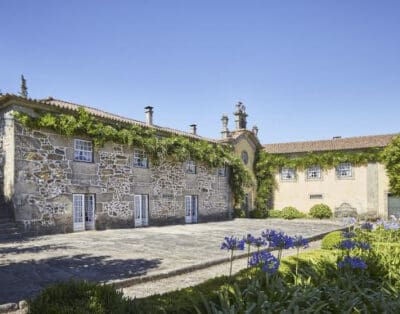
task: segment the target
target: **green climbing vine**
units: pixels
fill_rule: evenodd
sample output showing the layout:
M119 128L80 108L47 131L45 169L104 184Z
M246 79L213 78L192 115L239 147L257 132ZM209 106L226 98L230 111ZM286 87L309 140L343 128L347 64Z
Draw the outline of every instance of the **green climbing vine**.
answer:
M343 162L349 162L355 165L364 165L370 162L385 162L382 152L384 148L370 148L361 150L345 151L314 152L299 154L271 154L261 150L257 154L257 161L255 165L255 172L257 180L257 197L256 202L257 208L264 209L267 205L272 203L273 192L277 184L275 179L275 175L281 167L288 167L302 170L314 165L318 165L324 170L332 168ZM399 173L400 157L400 139L399 141L397 162L397 173ZM390 178L390 173L395 167L387 168Z
M386 167L389 180L390 190L395 196L400 196L400 135L395 137L392 141L384 150L382 154L382 157Z
M162 133L158 132L154 129L135 125L129 125L121 123L103 123L90 114L81 107L76 114L68 114L64 113L60 114L45 112L37 112L37 116L33 117L27 114L19 112L15 112L14 116L22 125L28 128L33 129L47 128L65 136L82 135L89 136L96 147L100 147L107 142L113 142L145 150L151 161L155 164L164 159L180 162L188 160L193 160L209 168L216 168L226 166L230 169L230 185L234 198L235 204L240 204L245 196L244 188L250 184L250 175L239 158L234 154L233 149L230 145L224 145L197 139L191 139L185 136L175 135L166 132Z

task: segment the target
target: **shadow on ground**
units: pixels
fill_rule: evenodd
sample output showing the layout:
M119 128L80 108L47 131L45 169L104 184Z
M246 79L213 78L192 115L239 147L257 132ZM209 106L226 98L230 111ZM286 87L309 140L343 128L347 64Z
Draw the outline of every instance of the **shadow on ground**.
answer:
M145 275L149 269L157 268L161 263L161 259L128 259L124 260L118 259L109 259L111 256L93 256L85 254L56 257L47 259L26 261L18 263L12 263L0 265L0 304L14 302L34 296L47 286L56 282L67 281L72 278L101 282L132 277Z
M43 245L41 246L24 247L20 248L15 246L11 247L8 247L0 248L0 255L13 254L37 253L43 251L60 250L64 250L69 249L74 247L67 245Z

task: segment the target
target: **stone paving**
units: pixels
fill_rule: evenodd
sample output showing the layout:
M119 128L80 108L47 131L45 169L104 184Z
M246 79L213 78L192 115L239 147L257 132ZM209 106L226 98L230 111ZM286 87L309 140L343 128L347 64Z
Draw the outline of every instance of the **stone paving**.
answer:
M224 236L229 235L241 236L250 232L256 235L267 229L280 229L291 235L299 234L309 237L334 230L342 227L341 223L333 221L307 220L295 220L291 221L278 219L261 220L253 219L237 219L232 221L190 225L177 225L162 227L152 227L137 229L118 229L102 231L91 231L38 237L11 243L0 243L0 304L14 302L31 297L38 293L45 287L57 281L65 281L71 278L76 278L104 282L116 281L132 277L149 276L172 271L185 267L202 264L213 260L227 257L226 252L220 250L219 246Z

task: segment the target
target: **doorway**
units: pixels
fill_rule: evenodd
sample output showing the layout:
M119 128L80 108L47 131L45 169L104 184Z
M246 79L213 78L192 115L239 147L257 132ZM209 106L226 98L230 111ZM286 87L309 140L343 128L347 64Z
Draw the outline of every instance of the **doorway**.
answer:
M73 231L95 230L95 194L73 194Z
M185 223L189 224L193 223L197 223L198 211L198 196L196 195L186 195L185 198Z

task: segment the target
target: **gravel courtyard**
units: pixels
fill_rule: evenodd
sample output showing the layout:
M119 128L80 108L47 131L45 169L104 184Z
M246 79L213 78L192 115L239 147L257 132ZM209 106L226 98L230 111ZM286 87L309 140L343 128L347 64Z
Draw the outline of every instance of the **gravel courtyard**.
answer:
M123 229L100 231L90 231L75 233L36 237L11 243L0 243L0 304L14 302L31 297L49 284L74 278L84 279L102 282L116 281L128 278L153 275L167 272L227 257L227 254L219 249L224 236L231 235L242 236L248 233L257 235L266 229L279 229L291 235L297 234L309 237L328 232L342 227L341 223L333 221L307 220L295 220L291 221L278 219L263 220L251 219L237 219L232 221L190 225L177 225L161 227L150 227L138 229Z

